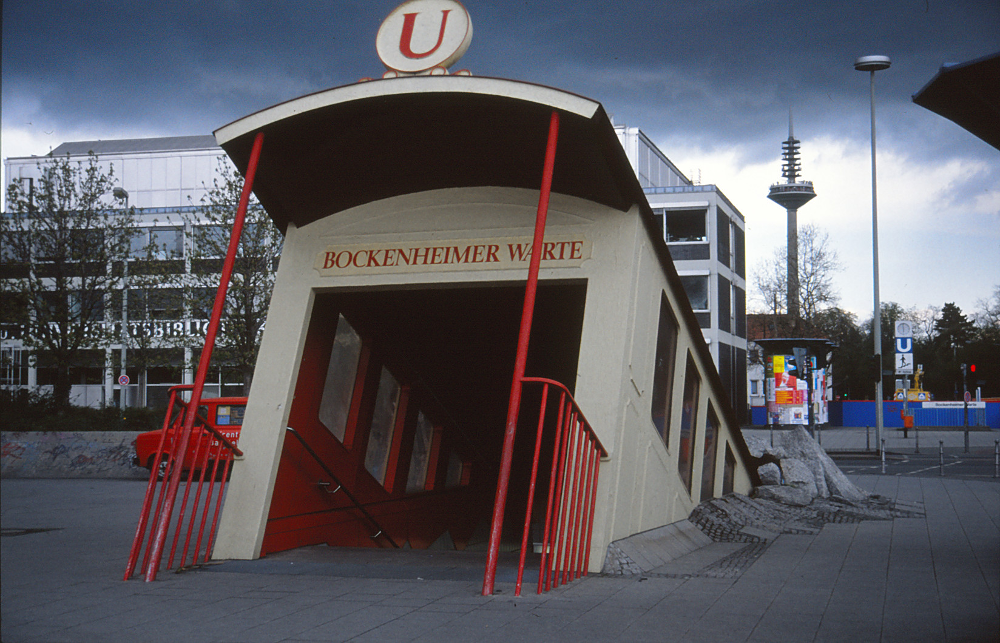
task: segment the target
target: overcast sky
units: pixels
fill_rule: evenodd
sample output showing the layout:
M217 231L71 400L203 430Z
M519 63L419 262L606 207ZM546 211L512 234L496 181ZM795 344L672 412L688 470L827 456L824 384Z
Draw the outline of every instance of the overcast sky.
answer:
M1000 281L1000 152L949 121L913 104L910 97L931 79L943 63L962 62L1000 51L1000 0L854 0L799 2L756 0L491 2L466 0L475 30L471 46L459 65L476 74L542 83L598 99L617 122L640 127L689 177L717 185L746 216L749 269L784 244L785 212L766 198L769 184L781 180L780 144L787 136L789 106L794 109L795 134L802 142L803 178L814 182L818 197L799 211L799 224L814 223L826 231L845 268L836 279L843 306L864 319L872 314L869 75L852 70L855 57L874 53L892 57L892 68L877 75L880 260L882 300L919 308L953 302L972 313ZM143 2L5 0L2 8L2 157L44 154L64 141L203 134L254 111L300 95L382 74L373 41L381 20L399 3L395 0L289 2L149 0Z

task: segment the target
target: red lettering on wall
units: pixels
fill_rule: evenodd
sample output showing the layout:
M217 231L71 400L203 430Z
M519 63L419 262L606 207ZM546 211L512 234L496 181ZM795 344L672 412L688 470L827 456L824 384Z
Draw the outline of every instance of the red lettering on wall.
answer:
M507 244L510 255L510 259L513 261L524 261L530 259L531 249L530 244L522 244Z
M451 248L451 253L454 259L453 260L454 263L468 263L470 254L471 246L466 246L463 253L459 253L459 249L457 246Z
M335 254L337 253L331 252L326 252L323 265L323 269L328 269L332 268L335 264Z
M545 242L543 245L543 251L542 260L554 260L555 258L553 255L553 249L556 244L553 242Z
M421 248L411 248L412 253L411 257L414 265L415 264L421 263L421 258L424 265L428 263L430 253L430 249L425 247Z
M499 245L489 245L487 249L487 253L486 262L500 262L496 254L499 249Z
M336 264L337 268L344 268L350 265L352 260L352 253L349 251L342 251L337 255ZM342 262L346 255L346 260Z
M382 264L379 264L377 259L378 255L378 251L369 251L369 259L368 257L367 267L381 267Z
M582 258L582 241L573 241L571 243L572 249L571 247L570 259L578 259Z
M390 249L386 249L384 258L383 263L383 267L392 267L397 265L398 261L394 254L397 250Z
M438 264L443 263L441 256L442 250L447 250L446 248L440 247L435 247L431 249L431 254L429 262L432 264Z
M422 53L417 53L412 50L412 38L415 21L418 13L408 13L404 14L404 21L400 41L400 52L409 59L421 59L431 55L439 48L442 43L448 17L451 10L442 10L442 16L438 38L437 42L432 49Z
M362 254L362 253L366 253L370 256L371 252L368 250L360 250L355 253L353 262L352 262L355 267L360 268L364 268L364 261L360 265L358 261Z
M481 245L474 245L473 250L472 263L479 263L483 262L483 257L485 246Z

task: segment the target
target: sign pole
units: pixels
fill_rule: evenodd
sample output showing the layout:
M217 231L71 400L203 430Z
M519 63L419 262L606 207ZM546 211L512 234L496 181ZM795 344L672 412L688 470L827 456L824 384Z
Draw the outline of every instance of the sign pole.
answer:
M494 506L482 595L487 596L493 593L511 465L520 404L522 386L534 307L538 276L558 137L559 123L558 111L553 110L551 116L532 249L521 320L514 372L506 422L502 455Z

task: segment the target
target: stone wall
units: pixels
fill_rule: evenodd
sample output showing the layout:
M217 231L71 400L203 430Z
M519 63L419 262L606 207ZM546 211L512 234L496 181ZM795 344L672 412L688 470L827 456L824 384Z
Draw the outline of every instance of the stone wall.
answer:
M134 466L132 460L135 454L135 441L139 432L2 432L2 458L0 462L0 478L91 478L148 479L150 473L145 469Z

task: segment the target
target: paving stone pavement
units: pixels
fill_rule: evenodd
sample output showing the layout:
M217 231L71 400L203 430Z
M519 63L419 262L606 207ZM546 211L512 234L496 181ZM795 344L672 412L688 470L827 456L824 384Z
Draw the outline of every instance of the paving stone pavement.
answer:
M480 597L480 560L448 555L445 573L438 562L410 558L396 566L400 571L393 579L391 554L378 552L377 564L359 564L366 552L349 551L325 560L315 548L253 562L231 561L184 574L162 573L155 583L121 579L144 488L143 482L103 480L3 480L0 484L3 535L0 544L0 638L3 642L172 641L198 642L413 641L726 641L998 641L1000 630L1000 482L932 477L851 476L861 488L914 508L913 517L851 522L807 522L808 529L774 536L736 576L706 574L701 562L725 560L726 551L694 553L671 562L681 572L629 577L592 575L544 595L513 596L513 583L499 582L494 597ZM440 580L419 577L424 564L437 567Z

